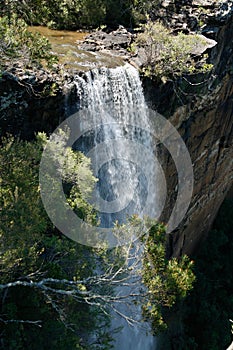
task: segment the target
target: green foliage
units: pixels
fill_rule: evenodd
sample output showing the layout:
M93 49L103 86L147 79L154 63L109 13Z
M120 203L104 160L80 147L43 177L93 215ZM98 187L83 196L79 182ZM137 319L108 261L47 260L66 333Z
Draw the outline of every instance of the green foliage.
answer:
M1 140L0 157L0 249L2 258L0 263L1 283L8 283L16 280L31 281L38 281L42 278L48 278L67 279L73 281L84 279L94 274L97 251L78 244L59 234L52 226L48 219L41 202L38 181L38 169L42 150L47 140L46 135L40 134L35 142L18 141L10 137ZM91 345L93 349L110 349L110 338L106 330L108 321L99 308L87 304L85 297L77 303L71 296L61 296L55 294L50 297L42 291L26 287L16 287L1 291L1 315L0 320L4 326L4 330L2 343L6 349L19 350L29 348L33 350L78 348L84 350L89 349L88 337L95 332L97 340ZM143 280L148 288L150 297L147 304L143 307L145 317L152 319L154 330L163 327L162 308L174 305L175 301L183 298L191 287L193 276L190 269L191 263L185 257L179 261L175 259L168 261L165 257L165 227L155 223L151 230L146 245L144 260ZM90 194L90 189L95 182L90 170L90 163L82 154L74 152L71 148L62 148L67 136L62 130L55 139L46 146L57 149L52 160L57 162L57 168L68 188L67 197L71 205L80 206ZM126 263L123 258L124 252L129 251L127 247L121 247L111 252L100 251L98 257L98 266L106 270L111 266L113 274L121 267L123 274ZM132 231L145 229L143 221L131 219L129 228L126 224L118 230L123 236L132 235ZM92 223L95 217L91 207L83 206L83 216ZM41 321L42 328L35 324L16 322L20 320ZM114 291L107 284L103 286L106 295L110 295ZM86 286L81 284L77 287L82 291L86 291ZM101 286L94 292L101 293ZM80 193L84 195L80 198Z
M197 348L201 350L217 350L221 348L227 348L231 342L231 325L229 321L232 317L233 303L232 293L233 279L232 267L233 265L233 257L232 253L233 247L232 231L233 223L233 204L232 200L226 200L222 206L215 222L213 230L209 234L207 239L195 258L195 270L197 278L195 287L183 305L183 322L186 332L182 343L186 344L191 339L193 339L193 347L179 347L179 349L192 350Z
M1 65L4 65L4 63L9 62L16 61L20 59L29 67L34 66L41 66L42 63L46 63L50 68L52 64L57 62L57 58L50 53L51 49L51 45L47 39L38 33L33 34L27 30L27 26L24 20L18 18L13 14L9 20L8 17L0 17L0 51L2 60Z
M134 0L133 2L133 6L132 13L134 20L136 24L140 24L141 22L145 22L146 19L149 18L152 20L153 20L157 17L159 6L160 5L162 1L160 0Z
M152 321L152 327L155 332L165 328L166 326L162 316L164 308L169 308L175 305L176 302L184 298L191 289L195 278L194 274L192 270L193 261L190 261L187 256L183 256L180 260L173 258L169 260L166 258L165 237L165 226L160 224L155 224L150 230L148 239L146 240L145 253L143 264L143 280L149 291L149 299L143 307L144 316Z
M81 152L74 152L71 147L65 147L67 141L69 132L65 132L60 129L55 138L47 143L47 169L49 170L51 163L56 165L56 169L61 176L67 197L67 201L72 208L77 212L79 216L87 222L93 224L97 224L96 219L96 215L91 206L87 201L89 199L97 179L92 175L90 158L85 157ZM55 191L57 184L52 177L48 177L49 187L53 186L55 197L54 199L51 193L51 203L56 199ZM43 133L38 136L44 137Z
M105 0L106 11L105 22L108 26L113 27L111 26L123 25L127 27L132 27L134 24L134 19L132 13L134 2L133 0Z
M55 29L74 29L86 27L97 27L103 24L107 24L110 26L115 26L119 24L132 27L135 22L136 21L145 19L145 14L152 11L158 1L149 2L151 1L131 0L48 0L26 0L22 1L4 0L0 6L0 12L9 17L14 13L25 20L28 24L41 25L46 25Z
M14 13L25 20L28 24L41 25L46 25L55 29L73 29L89 27L100 27L100 25L105 24L114 27L120 24L131 28L134 23L134 19L133 10L135 15L143 8L142 3L134 0L48 0L23 0L25 1L4 0L1 11L4 14L10 17Z
M38 171L42 150L47 138L42 133L35 142L30 142L15 140L11 137L1 139L0 156L0 250L1 257L0 266L1 283L7 283L17 280L36 281L46 277L74 280L86 278L94 273L95 262L93 250L78 244L59 234L52 226L43 207L40 196L38 177ZM84 300L77 303L72 298L53 295L52 300L44 293L27 287L17 287L1 291L1 313L0 322L4 326L1 343L3 349L18 350L29 348L33 350L54 349L79 349L85 350L89 349L88 340L90 335L94 330L97 337L92 349L108 349L108 335L105 331L107 321L103 316L100 310L89 306ZM75 165L79 175L78 181L84 193L89 193L89 187L93 182L90 170L90 164L84 156L67 148L67 154L62 158L61 163L64 167L64 160ZM41 327L35 324L21 323L17 320L41 321ZM72 185L73 181L66 170L64 174L64 180ZM89 208L85 207L83 216L88 216ZM56 144L58 148L62 141L62 137Z
M169 78L174 78L183 74L187 74L205 72L211 69L211 65L206 64L206 60L208 56L205 56L203 63L199 62L199 67L197 67L192 53L195 48L201 41L200 37L196 35L188 36L180 32L176 35L173 35L170 30L164 27L161 23L149 21L147 23L142 25L141 28L142 32L137 35L136 44L139 46L144 48L147 56L147 60L142 71L144 75L150 77L154 76L160 78L165 81Z

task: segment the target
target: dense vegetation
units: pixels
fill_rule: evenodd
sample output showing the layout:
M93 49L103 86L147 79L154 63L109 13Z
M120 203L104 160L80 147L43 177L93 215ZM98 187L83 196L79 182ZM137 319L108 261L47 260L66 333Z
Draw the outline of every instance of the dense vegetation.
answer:
M46 138L42 135L34 142L26 142L7 138L1 140L0 157L0 246L1 257L0 270L2 284L17 281L37 281L48 277L71 280L82 279L93 273L94 264L93 253L90 249L73 242L57 232L52 226L43 207L40 196L38 178L38 169L43 145ZM2 349L68 349L88 349L88 336L95 328L98 344L98 332L101 333L102 342L104 343L104 320L101 312L83 302L76 303L69 296L52 294L45 290L39 290L22 286L11 288L3 289L1 293L1 315L0 322L4 325L1 343ZM83 173L83 186L90 182L90 173L88 162L82 157L79 162ZM88 214L85 207L83 214ZM93 350L97 345L93 344ZM75 156L71 153L71 157Z
M161 1L159 0L26 0L22 1L8 0L2 0L0 6L0 13L9 17L14 13L31 25L44 25L58 29L74 29L87 27L95 28L104 24L106 24L113 28L120 24L130 28L145 20L148 14L153 20L157 15L158 5Z
M110 349L110 337L107 331L109 319L105 314L114 298L114 285L121 284L122 278L133 272L135 278L141 279L141 273L148 290L148 302L144 306L145 317L152 320L154 331L159 330L164 323L162 317L162 308L172 306L178 298L184 297L191 286L194 278L189 260L185 258L180 261L173 259L169 261L165 257L165 229L163 225L154 224L150 230L149 240L145 244L144 268L141 272L141 259L138 255L139 268L132 271L128 268L129 254L130 250L126 247L110 250L88 248L70 240L57 231L50 222L42 205L38 180L38 172L42 149L47 142L45 134L40 134L34 142L27 142L9 137L1 139L0 158L0 242L1 262L0 266L1 278L1 312L0 321L4 327L1 342L2 348L15 350L26 349L91 349ZM50 144L51 150L56 149L55 158L50 160L56 162L58 171L62 176L66 190L67 200L80 217L93 224L97 223L95 218L96 214L86 200L95 182L90 169L90 161L80 153L69 148L64 152L63 145L67 135L62 131L56 140ZM120 235L125 235L127 230L146 229L140 219L132 220L130 224L116 227ZM137 302L144 302L146 298L139 295ZM101 277L96 270L96 266L105 274ZM54 179L49 179L52 187Z
M147 0L63 0L51 0L47 1L43 0L23 0L25 1L3 0L0 6L0 12L4 15L10 16L15 13L29 24L40 24L59 29L74 29L86 27L97 27L103 24L106 24L112 27L120 24L128 27L132 27L140 20L144 20L147 13L153 15L159 2L158 0L151 1Z
M181 32L174 36L171 31L159 22L154 22L148 19L147 23L140 26L141 31L137 36L135 45L141 48L144 48L147 54L147 62L145 62L142 72L145 76L161 78L165 83L168 78L175 80L178 76L191 74L208 72L212 67L212 65L205 62L209 55L203 55L202 61L199 59L197 64L195 55L193 53L196 47L202 43L202 39L197 35L186 35Z
M192 289L195 278L193 271L193 262L185 255L178 260L178 258L166 259L166 231L164 225L156 224L150 229L150 233L145 248L145 256L143 262L144 267L143 272L143 281L150 291L148 300L143 306L144 316L152 322L152 330L156 333L167 328L167 326L163 318L163 313L168 310L178 302L178 303L185 298L190 290Z
M223 204L219 212L215 222L213 228L209 233L208 238L194 258L195 262L194 271L196 278L193 289L188 297L180 304L175 317L170 316L170 326L162 347L164 349L194 350L198 349L203 350L213 350L226 349L230 344L232 340L231 327L231 323L233 312L233 275L232 271L233 259L232 249L233 249L232 231L233 223L233 200L226 200ZM170 337L170 344L168 340Z
M24 20L20 19L14 13L10 18L6 17L0 17L0 52L1 56L0 69L7 64L12 66L15 62L22 61L22 65L26 68L31 67L41 67L42 64L45 64L51 68L52 64L57 62L57 59L55 55L51 54L51 46L47 38L41 36L38 32L34 34L27 30L27 25Z

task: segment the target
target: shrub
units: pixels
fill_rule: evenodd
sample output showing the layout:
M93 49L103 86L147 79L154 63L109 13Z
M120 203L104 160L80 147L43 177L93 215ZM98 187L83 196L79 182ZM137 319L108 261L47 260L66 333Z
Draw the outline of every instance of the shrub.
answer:
M27 25L24 20L18 18L14 14L9 20L8 17L0 17L0 50L2 61L2 66L8 62L16 61L20 59L26 66L41 66L44 62L47 66L51 67L53 63L57 63L57 57L51 53L51 46L47 38L44 37L38 33L33 34L27 30Z
M203 57L203 62L198 62L199 64L197 68L194 56L192 53L196 47L200 44L200 36L196 35L188 36L180 32L176 35L173 35L171 31L158 22L154 23L150 21L141 26L142 32L137 35L136 44L138 46L144 47L147 55L147 61L142 70L146 76L156 76L165 79L181 75L185 73L186 74L209 71L213 66L206 64L206 60L207 56Z
M189 259L186 255L182 256L179 260L176 257L169 260L166 257L166 233L164 225L158 223L151 227L146 243L142 274L143 276L143 281L149 291L149 297L142 307L144 316L144 317L152 322L152 329L155 333L165 329L167 326L163 318L163 313L168 309L174 306L178 302L185 298L191 289L192 289L195 278L193 271L193 261Z

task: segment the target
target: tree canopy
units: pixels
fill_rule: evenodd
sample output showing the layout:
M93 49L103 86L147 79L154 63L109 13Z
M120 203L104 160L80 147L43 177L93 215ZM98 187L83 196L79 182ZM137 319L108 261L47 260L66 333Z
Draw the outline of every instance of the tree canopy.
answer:
M184 297L191 287L194 278L190 262L185 258L180 261L176 259L167 261L165 249L165 227L161 225L134 217L127 224L115 226L114 232L120 239L133 230L140 230L143 234L143 241L116 248L108 251L104 248L96 249L84 246L70 240L60 233L50 222L42 204L38 179L38 171L42 150L47 141L45 134L39 134L37 140L29 142L9 137L1 138L0 157L0 240L1 262L0 266L1 278L0 290L1 294L1 312L0 321L4 326L2 341L3 349L23 349L68 348L89 349L92 341L92 349L109 349L111 345L108 329L110 318L109 310L116 312L118 303L135 301L143 306L145 319L151 319L155 333L165 324L162 318L163 308L173 306L176 300ZM59 159L55 159L64 181L68 202L75 209L80 208L77 214L93 224L97 223L93 209L79 193L88 195L95 181L90 169L90 162L84 155L69 148L64 152L57 153L57 149L62 149L66 134L63 131L50 147L56 147L56 154L60 154ZM139 292L127 295L121 294L115 295L114 288L124 283L129 283L137 283ZM129 322L135 322L127 315L123 316ZM140 287L144 281L145 288L142 294ZM148 303L145 303L145 292L147 296ZM143 243L145 250L140 249Z

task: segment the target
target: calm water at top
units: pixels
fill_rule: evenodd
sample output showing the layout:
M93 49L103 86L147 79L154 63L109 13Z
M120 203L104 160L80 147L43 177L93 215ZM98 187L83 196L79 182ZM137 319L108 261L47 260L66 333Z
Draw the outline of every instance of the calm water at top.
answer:
M82 41L88 33L82 32L71 31L63 30L56 30L50 29L46 27L40 26L29 27L30 32L38 32L47 37L52 45L52 50L59 58L59 63L64 64L68 68L72 68L84 71L103 66L108 67L114 67L118 66L122 64L122 59L102 52L94 52L86 51L78 49L78 42Z

